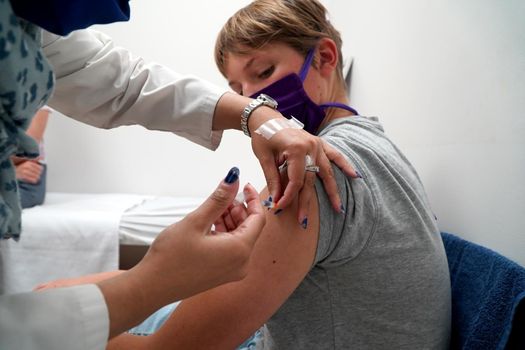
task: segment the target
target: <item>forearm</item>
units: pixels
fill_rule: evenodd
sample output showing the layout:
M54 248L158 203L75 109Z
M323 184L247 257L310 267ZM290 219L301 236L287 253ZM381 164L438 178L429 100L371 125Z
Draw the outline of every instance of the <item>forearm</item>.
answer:
M88 275L81 277L78 278L78 282L80 282L76 284L96 283L115 277L125 272L124 270L113 270L115 271L110 271L93 274Z
M107 345L106 350L127 350L131 349L136 350L151 350L151 346L149 345L150 337L144 336L134 335L127 333L123 333L110 340Z
M163 287L154 288L153 284L148 282L148 280L140 277L140 274L133 272L125 272L112 278L101 281L97 283L105 299L109 315L110 324L109 339L120 334L141 322L162 305L164 298L155 291ZM167 301L163 302L167 304Z
M272 304L258 298L246 298L244 294L239 292L239 287L243 289L237 282L222 286L215 290L207 291L196 296L183 301L179 304L170 318L153 335L149 336L145 347L138 349L158 350L170 348L183 349L205 349L230 350L235 348L249 337L272 315ZM133 343L134 339L128 336L116 341L122 344ZM246 284L252 282L250 279Z
M80 277L60 279L43 283L34 288L41 291L41 290L55 288L67 287L79 285L90 284L94 284L102 281L116 276L124 272L123 270L114 270L116 271L111 271L86 275Z

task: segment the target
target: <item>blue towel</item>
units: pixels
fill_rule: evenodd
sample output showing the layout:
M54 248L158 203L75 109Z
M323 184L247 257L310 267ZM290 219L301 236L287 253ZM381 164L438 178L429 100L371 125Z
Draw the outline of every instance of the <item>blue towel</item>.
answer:
M452 294L452 322L451 349L525 349L525 268L495 252L447 233L442 233L450 271Z

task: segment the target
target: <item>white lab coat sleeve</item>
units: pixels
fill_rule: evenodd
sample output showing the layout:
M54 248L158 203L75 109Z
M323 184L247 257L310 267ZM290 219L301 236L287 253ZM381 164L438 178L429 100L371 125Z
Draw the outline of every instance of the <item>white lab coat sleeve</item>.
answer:
M106 348L109 332L109 316L103 295L96 285L84 285L74 287L53 289L42 291L0 296L0 349L11 350L19 349L30 350L59 350L63 349L74 350L102 350Z
M116 46L109 37L99 32L87 29L76 31L64 38L44 31L42 43L43 52L54 69L56 80L55 90L48 104L55 109L79 121L101 128L111 128L123 125L141 125L148 129L168 131L175 133L207 148L216 149L222 137L222 131L212 131L213 114L218 100L226 90L193 76L187 76L176 73L164 66L154 63L145 63L143 59L133 55L126 49Z

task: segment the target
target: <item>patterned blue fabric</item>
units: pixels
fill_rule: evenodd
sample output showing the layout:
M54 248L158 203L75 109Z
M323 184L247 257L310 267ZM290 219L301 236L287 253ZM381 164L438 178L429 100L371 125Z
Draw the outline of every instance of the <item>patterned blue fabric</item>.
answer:
M147 336L152 334L156 332L165 322L169 317L180 302L175 302L177 303L170 304L162 308L157 311L144 321L140 324L133 328L127 331L128 333L139 336ZM257 330L253 335L242 343L236 350L255 350L259 348L262 348L261 344L263 340L263 334L261 330Z
M41 51L41 32L39 28L15 16L8 0L0 0L0 150L0 238L19 238L21 227L21 210L17 184L14 167L10 159L12 155L31 158L37 157L39 152L37 143L24 133L33 116L49 97L54 84L54 76L50 66Z

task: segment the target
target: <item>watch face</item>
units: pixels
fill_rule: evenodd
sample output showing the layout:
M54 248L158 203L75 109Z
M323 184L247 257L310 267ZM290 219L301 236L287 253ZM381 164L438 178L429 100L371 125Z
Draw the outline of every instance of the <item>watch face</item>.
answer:
M268 105L275 109L275 107L276 109L278 104L276 100L275 100L271 97L265 94L261 94L257 97L260 98L264 101L267 102L267 106Z

